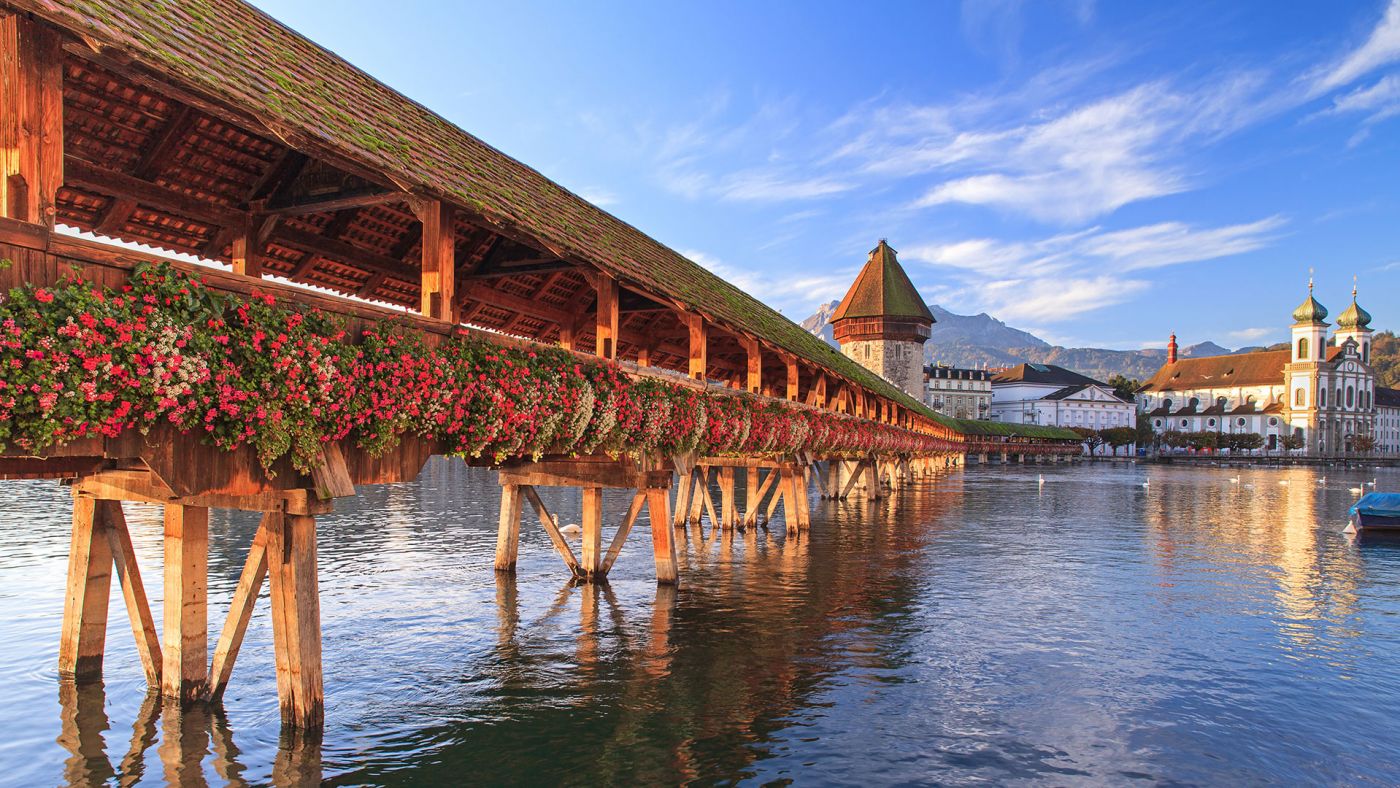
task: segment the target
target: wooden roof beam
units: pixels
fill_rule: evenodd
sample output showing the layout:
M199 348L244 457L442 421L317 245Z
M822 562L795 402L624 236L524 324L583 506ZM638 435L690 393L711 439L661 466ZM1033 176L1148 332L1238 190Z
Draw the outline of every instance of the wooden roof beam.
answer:
M264 211L270 214L290 216L329 212L364 207L405 200L409 198L409 193L375 187L370 189L358 189L310 198L275 201L270 200Z

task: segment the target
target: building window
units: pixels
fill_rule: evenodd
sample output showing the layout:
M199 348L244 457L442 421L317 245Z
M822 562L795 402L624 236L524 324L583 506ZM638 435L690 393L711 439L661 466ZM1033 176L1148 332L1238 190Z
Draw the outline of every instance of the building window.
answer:
M1184 428L1188 426L1188 422L1185 418L1180 421L1180 426Z
M1319 407L1325 408L1327 404L1327 391L1325 388L1321 388L1319 394Z
M1310 358L1309 351L1309 342L1307 338L1300 338L1298 341L1297 356L1298 360L1306 360Z
M1237 419L1237 425L1242 427L1246 425L1246 419L1242 417Z
M1294 406L1301 407L1306 404L1306 392L1304 388L1295 389Z
M1216 420L1213 418L1208 420L1208 426L1211 427L1215 427L1216 425Z
M1154 426L1160 428L1161 428L1163 423L1161 419L1158 419L1154 421Z
M1353 407L1354 403L1354 389L1351 385L1347 387L1346 402L1346 407L1349 409Z
M1276 417L1271 417L1269 420L1269 426L1278 426L1278 421Z

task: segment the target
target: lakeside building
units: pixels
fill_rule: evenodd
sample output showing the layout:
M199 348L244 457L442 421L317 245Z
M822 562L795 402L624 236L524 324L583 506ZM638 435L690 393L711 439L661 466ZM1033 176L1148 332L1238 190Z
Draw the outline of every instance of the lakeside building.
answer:
M843 354L918 399L925 399L923 348L935 319L898 261L896 251L881 238L849 290L832 314L830 321L834 338L840 345Z
M924 371L925 387L925 402L930 408L947 416L956 418L985 420L989 419L992 399L991 373L987 370L959 368L941 365L928 365Z
M1292 313L1291 341L1287 349L1195 358L1178 358L1175 333L1170 337L1167 362L1139 389L1138 402L1154 431L1256 433L1264 437L1266 450L1281 449L1283 436L1294 435L1302 440L1303 452L1314 456L1353 453L1357 436L1372 436L1376 452L1393 454L1400 450L1400 392L1378 386L1371 363L1372 316L1357 304L1355 287L1351 305L1340 315L1329 344L1326 308L1314 298L1311 279L1307 299Z
M1060 366L1025 363L998 373L991 378L992 399L990 409L990 420L1018 424L1034 424L1072 428L1076 427L1099 430L1117 427L1136 427L1137 410L1135 404L1117 395L1111 386ZM1107 455L1112 450L1102 445L1098 450Z

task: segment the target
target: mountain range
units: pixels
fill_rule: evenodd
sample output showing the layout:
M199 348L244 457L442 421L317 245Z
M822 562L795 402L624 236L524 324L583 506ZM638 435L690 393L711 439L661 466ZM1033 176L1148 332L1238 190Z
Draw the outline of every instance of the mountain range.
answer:
M1094 348L1068 348L1054 345L1026 331L1014 328L984 313L973 315L960 315L930 303L929 308L936 320L924 350L929 362L967 368L1012 366L1022 363L1054 364L1103 381L1117 374L1141 380L1151 376L1166 360L1166 349L1117 350ZM820 307L817 311L801 323L804 328L836 347L828 320L839 302L833 301ZM1256 346L1232 350L1210 341L1179 348L1180 357L1223 355L1262 349Z

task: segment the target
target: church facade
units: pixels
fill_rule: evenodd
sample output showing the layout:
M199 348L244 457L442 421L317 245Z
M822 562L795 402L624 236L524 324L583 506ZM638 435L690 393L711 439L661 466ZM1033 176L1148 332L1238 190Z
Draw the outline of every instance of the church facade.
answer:
M1138 404L1154 431L1256 433L1264 437L1266 450L1283 450L1288 435L1300 440L1302 453L1325 456L1352 454L1374 441L1373 453L1396 453L1387 428L1397 416L1397 392L1378 386L1371 364L1372 316L1358 305L1354 288L1352 304L1339 316L1329 344L1327 310L1313 297L1311 281L1307 300L1294 311L1289 348L1200 358L1178 358L1175 334L1170 338L1167 362L1139 389Z

